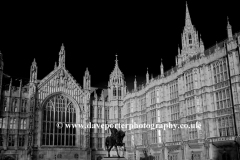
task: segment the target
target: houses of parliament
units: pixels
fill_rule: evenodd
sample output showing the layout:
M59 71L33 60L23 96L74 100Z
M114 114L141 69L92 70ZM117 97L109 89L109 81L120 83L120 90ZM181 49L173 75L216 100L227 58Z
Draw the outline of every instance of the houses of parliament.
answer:
M108 88L102 89L91 86L91 75L87 68L83 77L83 87L77 82L65 66L65 49L62 45L59 54L59 59L53 70L41 80L38 79L38 67L35 59L30 67L30 76L28 84L23 84L21 79L14 84L13 79L4 73L3 53L0 54L0 142L0 159L6 160L100 160L108 154L105 148L105 138L111 134L109 130L101 128L77 128L57 127L58 123L81 124L86 125L90 123L107 124L114 124L118 123L125 124L162 124L166 123L179 124L193 124L197 122L201 123L201 128L169 129L164 130L159 128L154 129L144 128L125 128L126 135L124 139L126 146L125 157L129 160L138 160L144 156L144 152L158 160L239 160L240 130L240 75L239 53L240 49L240 33L233 34L231 25L227 21L227 38L213 47L206 49L202 40L192 23L187 4L186 7L185 26L182 35L182 46L178 50L178 54L175 58L176 66L168 71L164 71L164 60L160 61L159 76L150 78L146 72L146 84L138 85L135 77L133 90L128 92L124 76L120 69L117 57L109 78ZM111 154L116 156L114 149Z

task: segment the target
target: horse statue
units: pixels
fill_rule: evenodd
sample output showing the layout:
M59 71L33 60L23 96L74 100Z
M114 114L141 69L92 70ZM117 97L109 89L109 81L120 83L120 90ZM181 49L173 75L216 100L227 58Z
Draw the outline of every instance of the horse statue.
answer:
M113 146L115 147L118 157L120 158L117 147L119 146L124 148L124 152L125 150L126 152L125 143L123 143L123 139L125 136L125 132L120 129L121 130L118 130L114 127L111 128L110 126L109 128L111 132L111 136L106 137L105 144L106 149L108 152L108 157L110 157L110 152Z

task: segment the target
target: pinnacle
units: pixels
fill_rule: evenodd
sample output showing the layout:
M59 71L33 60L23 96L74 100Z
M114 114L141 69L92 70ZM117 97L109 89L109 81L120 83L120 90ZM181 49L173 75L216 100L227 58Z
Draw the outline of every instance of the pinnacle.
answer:
M186 1L186 13L185 26L191 26L192 25L190 16L187 3Z
M231 28L231 24L230 26L228 15L227 18L227 24L228 22L227 27L230 28Z
M85 74L89 74L89 71L87 66L85 73Z
M32 64L36 64L36 62L35 57L32 63Z
M116 55L115 66L113 71L111 75L115 74L117 75L121 74L120 75L122 74L119 68L118 64L117 53Z

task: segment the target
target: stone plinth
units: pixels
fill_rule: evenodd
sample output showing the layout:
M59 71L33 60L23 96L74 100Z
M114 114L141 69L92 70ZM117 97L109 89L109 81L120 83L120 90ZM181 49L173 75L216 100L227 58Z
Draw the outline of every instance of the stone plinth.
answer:
M117 158L119 157L105 157L101 160L127 160L127 159L123 157Z

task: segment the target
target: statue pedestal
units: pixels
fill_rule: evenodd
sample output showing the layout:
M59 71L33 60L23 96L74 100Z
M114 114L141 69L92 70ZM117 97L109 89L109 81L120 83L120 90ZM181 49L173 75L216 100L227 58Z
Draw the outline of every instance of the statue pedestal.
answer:
M117 158L119 157L111 157L107 158L109 157L105 157L101 160L127 160L127 159L123 157Z

